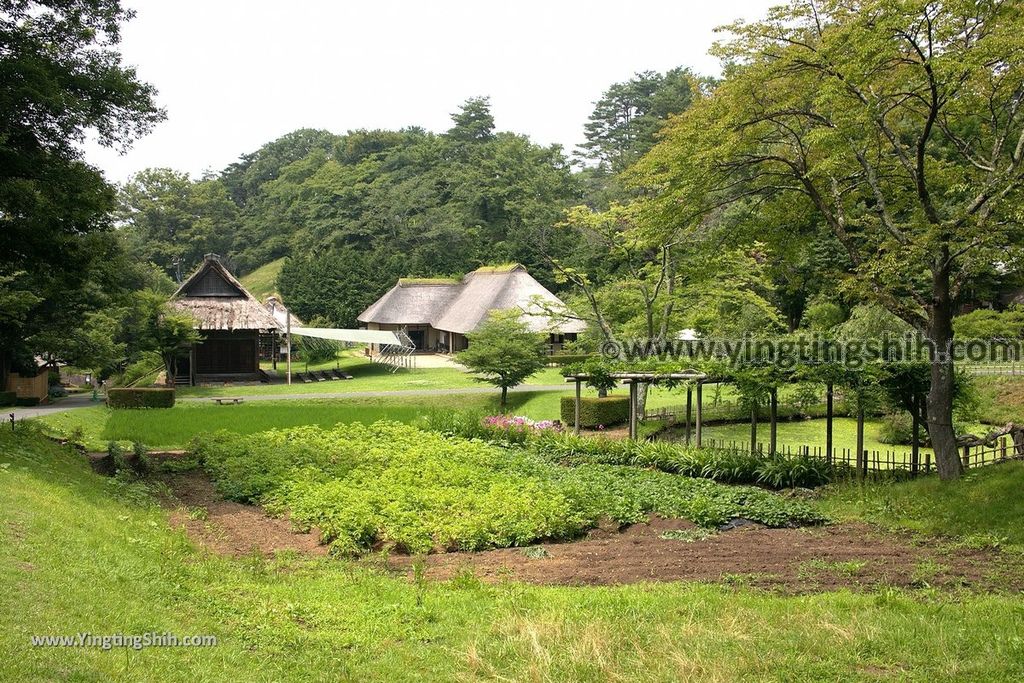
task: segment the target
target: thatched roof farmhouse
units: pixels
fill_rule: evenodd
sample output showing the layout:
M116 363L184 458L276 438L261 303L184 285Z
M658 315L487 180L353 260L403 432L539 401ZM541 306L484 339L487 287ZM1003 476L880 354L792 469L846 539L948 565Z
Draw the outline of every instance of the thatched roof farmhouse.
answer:
M552 348L559 348L563 342L575 339L587 327L583 321L549 316L548 311L567 310L566 305L530 275L522 265L512 264L504 266L481 267L460 279L400 279L395 286L357 317L368 329L391 330L404 329L419 349L457 351L467 348L466 334L475 330L493 310L521 310L523 322L536 332L548 332Z

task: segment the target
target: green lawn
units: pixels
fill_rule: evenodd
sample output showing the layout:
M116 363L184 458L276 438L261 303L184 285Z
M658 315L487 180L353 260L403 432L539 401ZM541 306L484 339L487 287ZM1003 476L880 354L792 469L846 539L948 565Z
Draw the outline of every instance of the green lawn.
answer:
M222 396L268 394L298 394L311 393L422 390L490 386L476 381L472 375L455 368L429 368L403 369L393 372L389 366L372 363L361 356L345 351L337 360L315 365L312 369L338 368L352 375L354 379L305 383L296 381L291 385L281 384L242 386L184 387L178 390L180 396ZM545 368L530 378L526 384L541 386L565 384L557 368ZM293 372L305 371L305 364L294 363ZM284 374L283 363L278 363L278 372Z
M76 429L80 429L87 448L101 451L110 440L139 441L152 448L182 448L197 434L224 429L244 434L280 428L312 424L324 427L351 422L371 423L382 418L408 423L420 415L433 409L498 411L499 395L495 394L451 395L345 399L268 400L221 406L203 401L184 401L169 409L139 410L112 410L104 406L96 406L48 415L39 419L49 430L66 437L73 436ZM509 412L537 419L557 418L561 392L538 392L509 393Z
M811 419L779 422L777 428L779 447L791 446L794 450L799 446L809 445L813 448L818 445L823 449L826 442L826 419ZM749 448L750 440L750 423L732 423L707 426L704 430L705 437L730 445ZM864 449L871 451L878 451L883 458L887 451L899 454L911 452L910 446L886 444L879 441L880 420L867 419L865 423L864 438ZM849 449L852 455L856 450L856 418L836 417L833 422L833 441L835 449ZM758 425L757 437L760 444L767 450L769 441L770 429L768 421L761 421ZM974 433L983 433L987 429L980 425L974 425ZM921 454L932 453L930 448L922 447Z
M824 447L826 435L826 420L821 419L778 422L777 426L778 442L781 446L789 445L793 447L805 445ZM750 439L750 423L735 423L708 426L704 430L704 434L707 438L749 447ZM833 437L834 447L838 449L845 448L856 451L856 418L836 417L833 422ZM864 441L865 449L883 451L888 450L909 451L909 446L895 446L881 443L878 439L881 420L865 420ZM759 422L757 436L760 443L767 447L769 436L769 425L766 419Z
M139 488L95 475L71 449L0 433L0 584L11 589L0 592L0 681L192 681L631 680L644 681L721 680L795 681L812 680L1014 681L1024 679L1024 598L1018 595L944 594L929 590L854 594L847 591L791 597L729 586L677 583L605 587L537 587L515 583L484 585L468 574L444 583L411 581L376 568L372 562L294 557L223 559L196 550ZM30 647L30 635L143 633L151 631L218 636L217 647L124 649Z
M284 258L280 258L268 263L240 278L241 283L260 301L264 301L266 297L276 292L276 282L284 263Z
M310 365L310 370L340 369L352 375L353 379L306 383L295 381L292 385L280 384L241 386L180 387L178 391L180 397L197 397L270 395L421 390L441 390L453 388L486 387L491 385L477 381L471 374L456 368L423 368L401 369L394 373L389 366L369 362L359 350L342 350L336 359ZM685 390L654 387L649 392L648 406L652 408L667 406L681 406L685 404ZM563 386L571 393L573 384L565 382L561 368L546 367L527 379L525 386ZM735 400L734 388L722 385L718 395L720 400ZM705 405L712 405L716 393L709 388L704 395ZM293 364L293 372L305 372L307 365L296 360ZM285 373L283 363L278 363L277 373ZM626 387L619 387L615 392L626 393ZM264 369L270 369L270 362L262 362ZM596 395L593 391L585 389L586 395Z
M429 410L470 410L491 413L499 412L499 391L495 389L487 393L419 395L333 399L299 399L251 401L236 405L219 406L210 401L179 401L172 409L138 410L113 410L101 405L52 414L37 419L52 431L64 437L76 436L76 430L81 430L81 438L90 450L102 450L110 440L139 441L152 448L183 448L196 434L224 429L241 433L252 433L269 429L314 424L325 427L347 422L371 423L382 418L408 423ZM509 394L506 412L539 420L560 418L560 398L574 395L571 390L561 391L517 391ZM663 390L653 390L649 401L651 405L673 404L679 400L678 394ZM587 391L583 395L595 396L597 392Z

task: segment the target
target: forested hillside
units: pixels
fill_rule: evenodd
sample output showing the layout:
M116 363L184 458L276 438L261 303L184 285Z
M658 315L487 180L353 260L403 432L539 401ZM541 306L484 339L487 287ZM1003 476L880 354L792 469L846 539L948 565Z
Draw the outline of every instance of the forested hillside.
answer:
M354 316L400 276L459 274L491 261L520 261L549 284L553 284L544 256L565 254L570 244L565 233L553 229L565 208L581 200L580 187L561 148L537 146L524 136L495 130L487 99L472 99L454 115L451 129L439 135L420 129L360 131L339 135L313 130L297 130L248 155L216 177L194 182L174 171L156 169L139 174L123 189L124 219L136 252L174 275L190 269L207 252L222 253L241 274L287 255L279 286L301 317L320 315L337 324L354 324Z
M174 278L181 279L209 252L219 253L243 276L285 256L278 281L260 285L261 294L279 288L300 317L320 317L334 324L353 325L357 314L402 276L460 275L486 263L519 262L549 288L559 289L551 264L581 251L579 232L561 225L568 208L582 203L600 207L627 196L614 175L654 143L655 132L669 116L685 109L708 82L681 68L663 74L648 72L609 88L585 126L588 143L580 152L585 165L574 167L565 149L537 145L524 135L496 130L488 98L470 98L452 115L452 127L441 134L414 127L397 130L358 130L339 135L325 130L300 129L269 143L218 173L197 180L171 169L149 169L139 173L121 189L119 218L129 249L142 260L154 262Z

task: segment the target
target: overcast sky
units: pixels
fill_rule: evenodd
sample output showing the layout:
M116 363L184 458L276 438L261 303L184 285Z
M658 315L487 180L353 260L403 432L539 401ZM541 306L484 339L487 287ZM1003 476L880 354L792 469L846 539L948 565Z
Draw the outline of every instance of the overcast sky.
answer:
M166 166L198 175L207 169L218 171L242 155L296 128L313 127L340 133L359 128L398 128L415 124L437 132L449 128L449 115L469 96L490 95L497 128L527 134L537 143L560 143L569 150L582 141L583 126L594 102L609 85L642 70L666 70L682 64L705 74L719 74L719 64L706 52L716 37L713 28L739 18L756 19L779 0L491 1L329 1L125 0L138 16L124 28L122 50L126 62L159 89L158 103L167 109L168 118L124 156L89 144L86 157L117 183L145 167Z

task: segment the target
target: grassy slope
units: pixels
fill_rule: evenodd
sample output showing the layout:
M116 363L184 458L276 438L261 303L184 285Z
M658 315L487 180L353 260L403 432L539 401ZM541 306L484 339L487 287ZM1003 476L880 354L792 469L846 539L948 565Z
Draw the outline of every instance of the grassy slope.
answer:
M975 378L975 384L979 398L979 410L982 420L990 424L1001 425L1011 421L1024 422L1024 376L980 376Z
M1019 596L943 596L928 592L857 595L844 592L791 598L739 589L691 584L644 585L609 588L543 588L512 584L484 587L468 576L448 583L419 585L360 564L330 559L225 560L202 555L166 525L163 511L133 500L132 490L90 473L75 453L35 440L19 440L0 434L0 585L15 588L0 595L0 680L38 681L420 680L483 678L550 680L854 680L889 676L903 680L1020 680L1024 675L1024 651L1019 632L1024 602ZM221 643L214 649L155 648L141 651L28 647L30 634L138 633L149 631L217 634Z
M240 278L241 283L259 300L263 301L268 296L276 292L278 276L284 264L283 257L268 263Z
M824 505L829 515L835 518L866 519L895 527L907 528L928 534L954 536L971 545L1012 545L1024 552L1024 495L1024 463L1012 462L969 471L960 481L944 484L935 477L925 477L914 481L896 484L847 485L839 487L824 499Z
M456 368L425 368L403 369L393 373L388 366L371 363L356 349L339 352L338 359L309 366L313 370L338 368L352 375L354 379L306 383L296 381L291 385L282 384L241 386L179 387L179 396L186 397L241 396L413 390L442 390L451 388L488 387L492 385L477 381L472 375ZM685 403L685 391L681 389L670 390L656 387L649 391L648 406L653 408L665 406L681 407ZM525 386L565 386L568 393L572 392L572 385L565 382L560 368L544 368L526 380ZM731 386L723 386L720 391L720 400L735 400L735 393ZM306 371L306 363L295 362L293 372ZM706 404L711 405L714 394L709 388L705 395ZM284 374L284 365L279 362L277 372ZM262 362L264 369L270 370L270 362ZM627 388L621 387L614 391L624 394ZM586 390L586 395L596 395L594 391Z

